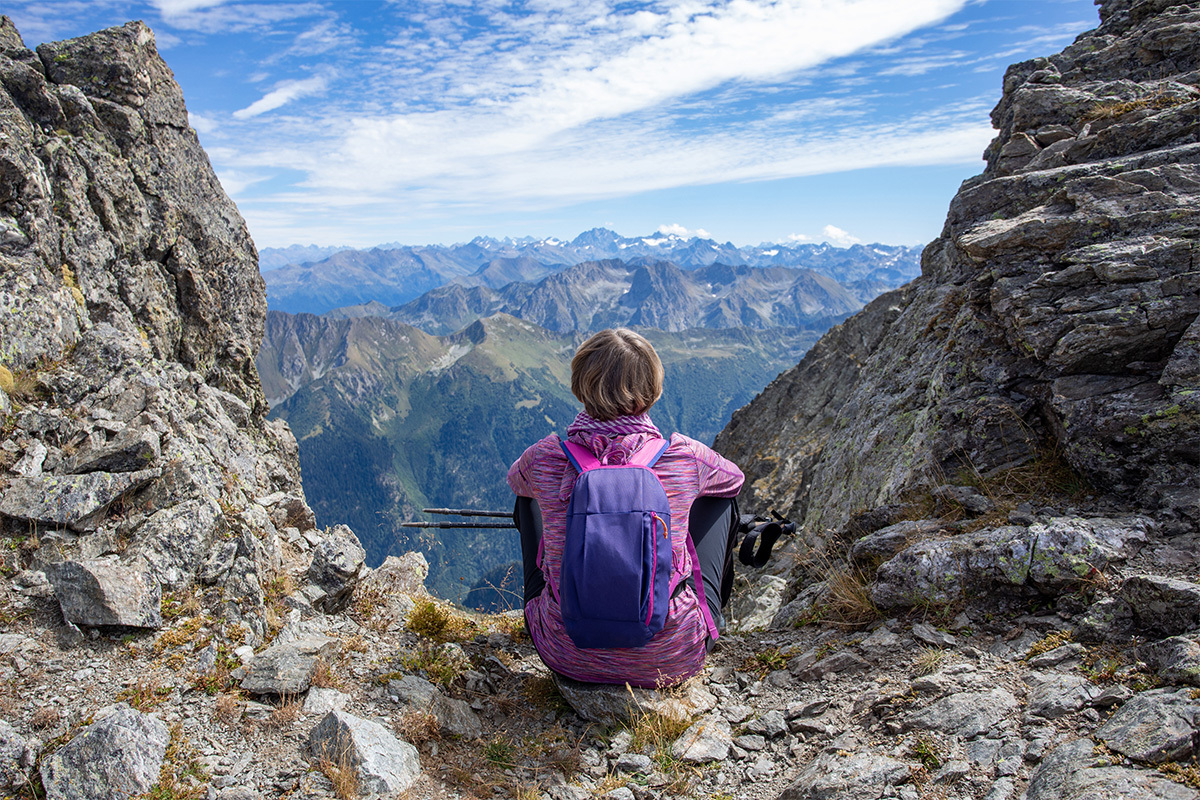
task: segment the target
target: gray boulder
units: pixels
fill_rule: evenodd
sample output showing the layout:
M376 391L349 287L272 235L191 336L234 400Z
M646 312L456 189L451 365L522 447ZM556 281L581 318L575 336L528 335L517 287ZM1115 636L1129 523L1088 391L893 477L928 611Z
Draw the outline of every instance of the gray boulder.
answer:
M310 687L304 702L303 710L306 715L323 716L332 711L339 711L343 710L350 696L334 688Z
M870 568L890 559L912 541L920 537L936 533L945 526L938 520L918 520L916 521L904 521L884 527L860 538L851 546L850 557L858 565Z
M155 717L144 714L123 704L117 704L108 715L89 726L73 739L42 760L40 772L47 800L122 800L147 792L157 782L170 737L167 726Z
M251 693L283 696L300 694L310 688L313 671L319 659L330 660L337 650L337 640L318 634L310 634L290 641L278 641L254 657L247 668L247 673L240 683L240 687Z
M655 712L677 720L687 720L712 710L717 702L713 695L695 682L686 684L684 694L680 697L676 691L662 691L641 688L580 682L555 674L554 679L559 692L567 702L583 719L605 725L615 725L630 721L633 715L648 712Z
M11 480L0 498L0 514L20 521L66 527L82 531L94 530L99 524L99 518L110 504L122 496L143 486L161 475L158 469L121 473L95 472L83 475L20 477Z
M268 509L273 523L278 528L295 527L302 531L307 531L316 528L316 521L315 514L302 497L284 492L278 492L256 499L258 504Z
M1135 575L1125 579L1117 595L1132 609L1139 632L1143 635L1173 636L1200 631L1200 585L1188 581L1151 575Z
M880 566L870 589L872 600L882 608L906 607L928 603L949 603L963 598L986 596L1000 589L1015 592L1025 589L1060 592L1077 584L1113 562L1130 556L1145 542L1151 523L1141 516L1120 520L1104 518L1057 518L1045 524L1000 527L943 539L922 541L907 548Z
M144 572L127 567L111 560L91 560L79 562L69 561L47 565L46 574L61 608L65 620L73 625L98 626L122 626L157 629L162 627L161 604L161 588L157 581Z
M49 452L47 447L40 441L34 440L27 448L22 456L9 470L12 474L23 477L36 477L42 474L44 464Z
M863 658L850 651L844 650L819 659L820 651L815 649L805 652L788 664L788 670L800 680L807 681L820 680L825 674L836 674L860 672L870 670L870 664Z
M720 715L709 715L693 723L675 742L672 747L672 755L679 760L691 763L709 763L723 760L728 756L733 740L731 725Z
M1018 707L1018 702L1012 694L1003 688L996 688L983 692L957 692L934 702L929 706L911 714L904 720L907 728L935 731L968 739L985 733L997 725Z
M397 739L380 724L339 711L331 711L312 730L309 737L309 750L316 759L326 759L356 769L360 790L368 794L394 794L405 791L415 783L421 771L418 751L411 744Z
M445 696L432 683L416 676L409 675L388 683L388 693L399 699L401 703L413 710L428 712L436 718L440 728L450 734L473 739L479 738L482 734L482 726L478 717L466 702Z
M212 499L193 499L156 511L136 530L130 551L163 584L171 588L181 588L193 582L209 554L222 517L220 506ZM235 542L223 541L217 547L226 548Z
M908 764L875 752L857 752L848 756L826 751L809 763L793 783L783 790L777 800L872 800L891 795L888 790L908 781L911 772Z
M1093 742L1089 739L1077 739L1060 746L1050 752L1031 775L1025 796L1026 800L1196 800L1197 791L1172 781L1156 771L1141 770L1111 765L1107 759L1096 755Z
M25 760L27 744L24 738L6 721L0 719L0 789L15 789L25 785L28 772Z
M310 581L326 593L312 604L320 610L331 613L344 606L353 592L365 568L365 551L353 531L345 525L339 525L314 548L313 557L307 574Z
M1137 652L1138 657L1154 670L1162 680L1173 683L1179 683L1200 686L1200 635L1170 637L1161 641L1147 643L1138 647Z
M1099 686L1083 677L1072 675L1046 676L1032 688L1025 704L1029 714L1050 719L1057 719L1079 711L1101 695L1103 691Z
M1195 752L1196 741L1200 736L1200 700L1193 698L1191 690L1160 689L1139 693L1121 707L1095 735L1111 748L1134 760L1153 764L1186 760Z
M161 451L159 434L150 428L128 427L111 440L98 445L80 450L68 460L63 471L70 473L108 472L113 473L133 472L151 467L159 458Z

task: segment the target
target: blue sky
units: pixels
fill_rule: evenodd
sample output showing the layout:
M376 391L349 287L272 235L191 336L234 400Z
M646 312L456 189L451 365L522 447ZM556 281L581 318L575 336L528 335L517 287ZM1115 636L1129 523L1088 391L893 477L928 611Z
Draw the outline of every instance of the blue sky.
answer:
M302 244L451 243L480 235L569 237L599 225L632 237L656 231L699 232L740 245L769 241L925 243L938 234L958 183L982 169L981 154L993 134L989 120L1007 64L1056 52L1099 21L1091 0L475 0L310 0L303 2L240 2L236 0L5 0L4 7L30 46L141 18L155 30L159 48L184 89L193 126L260 247Z

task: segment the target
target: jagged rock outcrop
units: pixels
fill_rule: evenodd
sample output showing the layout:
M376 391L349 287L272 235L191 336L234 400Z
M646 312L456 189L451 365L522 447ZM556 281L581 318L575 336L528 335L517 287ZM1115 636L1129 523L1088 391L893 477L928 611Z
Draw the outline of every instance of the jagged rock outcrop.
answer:
M771 502L815 530L838 530L854 513L900 500L918 486L937 486L964 473L983 475L1060 455L1093 487L1123 505L1154 510L1170 534L1200 527L1200 320L1200 281L1196 278L1200 216L1200 11L1195 2L1108 0L1100 4L1102 25L1056 55L1010 66L993 120L1000 132L987 151L984 173L965 183L951 204L943 234L923 251L921 278L872 302L864 311L829 333L803 360L736 414L715 445L746 471L750 506Z
M8 377L2 397L4 441L0 446L0 525L28 538L26 568L53 573L67 618L82 625L159 625L158 588L176 592L198 584L214 586L231 621L244 621L256 642L266 634L262 587L280 571L287 553L300 557L288 525L310 530L316 523L302 498L296 443L284 423L270 422L254 360L264 332L265 294L253 242L235 206L224 193L190 125L180 88L156 51L153 33L141 22L29 50L7 17L0 20L0 329L0 361ZM145 577L148 608L89 614L66 588L58 562L104 563L116 559L109 572ZM304 513L274 514L279 497L293 498Z

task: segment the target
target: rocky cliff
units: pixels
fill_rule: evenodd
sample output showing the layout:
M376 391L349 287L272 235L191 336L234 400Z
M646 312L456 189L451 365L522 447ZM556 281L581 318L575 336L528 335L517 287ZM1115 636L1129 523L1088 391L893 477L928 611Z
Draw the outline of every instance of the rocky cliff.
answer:
M256 642L266 633L262 588L280 568L289 545L279 531L290 528L293 542L314 525L301 490L295 441L284 424L265 421L267 408L253 360L264 332L265 296L253 243L236 208L223 192L189 123L181 91L156 51L153 33L139 22L28 51L7 17L0 26L0 197L0 412L5 420L0 455L0 518L10 534L21 535L22 574L86 583L102 567L118 581L142 581L149 596L205 585L220 593L229 622L243 622ZM156 607L143 621L161 623Z
M1003 96L991 115L999 133L986 152L987 168L964 185L952 201L943 233L924 250L921 276L830 332L807 356L734 417L716 445L747 471L751 503L771 503L816 529L838 530L854 513L903 500L916 490L1062 459L1092 487L1118 506L1152 509L1171 530L1200 526L1200 244L1200 40L1194 3L1109 1L1101 3L1101 26L1056 55L1013 65L1005 75Z

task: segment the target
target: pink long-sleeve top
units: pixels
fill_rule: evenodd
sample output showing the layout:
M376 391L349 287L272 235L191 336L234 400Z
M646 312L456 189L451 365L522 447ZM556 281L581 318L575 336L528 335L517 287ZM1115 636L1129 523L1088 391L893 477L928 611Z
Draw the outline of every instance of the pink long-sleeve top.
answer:
M543 519L543 538L540 565L549 586L526 606L525 613L531 638L542 660L554 671L582 682L623 683L648 687L674 685L699 672L705 659L708 630L695 589L688 583L671 598L667 620L662 630L646 645L640 648L578 649L565 631L554 587L558 584L565 536L567 509L577 472L566 459L557 435L551 435L530 446L507 472L508 483L517 495L536 499ZM668 447L653 469L666 490L671 512L673 570L691 577L693 568L686 537L690 507L697 496L735 497L745 478L737 466L698 441L673 433ZM578 419L569 434L569 441L590 447L600 460L619 464L658 431L601 435L579 427Z

